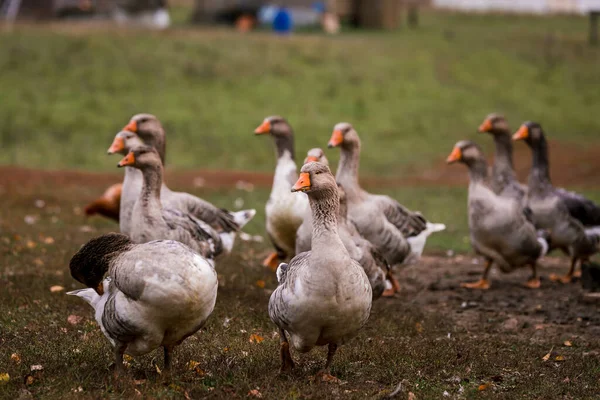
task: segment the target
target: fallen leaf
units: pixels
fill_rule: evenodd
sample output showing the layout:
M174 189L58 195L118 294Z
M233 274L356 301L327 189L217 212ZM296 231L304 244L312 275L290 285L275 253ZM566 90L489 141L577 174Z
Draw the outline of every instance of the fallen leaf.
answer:
M50 287L50 291L53 293L60 292L64 290L64 287L63 287L59 285L55 285Z
M418 321L415 325L416 329L418 333L422 333L424 330L424 329L421 323L419 322Z
M565 357L561 355L559 355L555 357L555 360L558 361L565 361Z
M249 396L258 398L262 398L262 395L258 389L252 389L254 390L250 390L248 393Z
M11 360L16 363L19 364L21 362L21 358L19 354L18 353L14 353L12 354L11 355Z
M553 348L553 346L550 351L544 356L542 358L543 361L548 361L550 359Z
M191 360L187 364L187 368L190 370L192 370L196 368L199 364L199 362Z
M566 340L563 344L565 345L563 346L572 347L572 342L567 340L567 342Z
M223 347L223 352L227 352L230 350L228 349L230 348L226 347L224 349Z
M46 204L44 200L38 199L39 200L35 200L34 205L38 208L44 208Z
M250 337L249 342L254 343L261 343L264 339L263 337L257 334L252 334Z
M82 321L83 317L75 315L69 315L67 319L67 322L72 325L76 325L80 323Z
M33 261L33 262L36 266L40 267L44 265L44 262L39 258L35 258Z
M156 364L155 363L155 368L157 373L160 374L162 374L162 372L158 365Z
M145 383L146 381L146 379L142 379L138 380L135 380L133 381L135 385L141 385Z
M133 357L127 354L124 354L123 358L125 362L126 361L129 362L133 361Z
M39 371L43 370L43 366L41 365L33 365L30 367L31 371Z
M265 281L263 280L260 280L256 281L256 286L260 288L264 288L265 286Z
M28 385L32 385L34 383L35 379L32 375L27 375L25 380L25 384Z
M0 373L0 384L3 384L9 382L10 378L10 375L7 373Z
M416 400L416 397L414 393L413 392L409 392L408 395L407 400Z
M571 378L567 377L561 382L566 383L570 383L570 379Z
M490 383L487 383L479 385L478 390L480 391L484 391L490 388L491 386L491 384Z
M45 237L43 240L44 243L50 245L55 243L55 242L54 238L50 237Z
M35 242L31 240L27 240L26 245L27 248L32 249L36 247L36 243Z

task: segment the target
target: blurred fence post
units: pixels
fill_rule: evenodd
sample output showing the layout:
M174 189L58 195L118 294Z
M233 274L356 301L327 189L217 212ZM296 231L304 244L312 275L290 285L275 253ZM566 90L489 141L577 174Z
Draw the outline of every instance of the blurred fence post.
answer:
M590 22L589 37L589 41L590 45L595 46L597 46L599 41L598 28L598 24L600 17L600 11L590 11Z

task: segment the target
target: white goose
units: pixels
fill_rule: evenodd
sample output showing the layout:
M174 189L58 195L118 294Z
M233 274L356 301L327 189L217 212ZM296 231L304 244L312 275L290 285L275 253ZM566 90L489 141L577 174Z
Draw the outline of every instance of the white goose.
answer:
M277 154L277 163L271 193L266 206L266 227L267 233L276 251L272 253L263 261L263 265L268 266L272 269L276 269L280 261L288 261L295 253L296 231L302 223L306 211L308 207L308 200L305 194L295 195L289 192L297 178L297 167L295 161L293 129L284 118L277 116L272 116L265 119L261 125L253 131L258 135L270 134L275 143Z
M370 283L362 267L351 258L339 236L337 218L339 203L337 184L328 167L315 161L302 166L300 177L291 190L307 193L312 211L313 227L311 251L298 254L288 264L282 263L277 270L279 285L271 295L269 303L269 317L279 327L281 343L282 372L289 371L294 365L290 352L286 332L290 335L292 344L298 352L308 352L315 346L329 345L326 367L320 372L324 379L334 379L328 372L338 346L343 344L356 335L369 318L372 300L372 292Z
M123 372L123 353L136 356L145 354L159 347L164 347L164 365L166 373L170 372L173 348L202 327L214 309L218 288L217 275L210 262L179 242L159 240L142 244L134 244L126 235L112 233L93 239L83 246L71 259L70 268L73 278L89 287L66 293L82 298L94 308L96 321L114 348L116 366L115 373Z

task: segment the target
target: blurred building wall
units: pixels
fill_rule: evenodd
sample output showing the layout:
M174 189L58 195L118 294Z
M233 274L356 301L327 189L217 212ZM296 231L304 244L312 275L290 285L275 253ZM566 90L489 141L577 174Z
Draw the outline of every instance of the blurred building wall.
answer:
M528 13L544 14L549 13L585 13L591 9L600 10L600 0L433 0L432 3L434 7L453 9L465 11L486 12L500 11L505 12Z

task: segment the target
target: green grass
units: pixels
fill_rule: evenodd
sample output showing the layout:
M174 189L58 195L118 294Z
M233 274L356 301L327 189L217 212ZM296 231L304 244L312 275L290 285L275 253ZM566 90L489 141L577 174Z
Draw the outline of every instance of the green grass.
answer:
M168 133L170 163L178 167L234 168L267 171L272 169L272 144L251 132L267 114L285 115L296 129L298 152L326 144L334 123L344 120L354 123L364 142L363 172L390 175L402 174L408 166L427 166L443 158L457 140L467 137L476 138L475 129L486 114L492 111L504 112L515 129L523 119L542 121L551 138L594 145L600 143L598 118L591 118L600 99L599 50L586 46L586 19L575 17L536 17L472 16L423 12L421 28L390 33L373 32L367 33L350 32L333 38L311 33L281 39L264 33L241 35L231 31L181 28L162 33L133 30L91 29L76 25L65 28L17 28L13 33L1 33L0 76L3 98L0 108L0 162L49 168L113 169L104 152L115 134L135 112L153 112L163 121Z

